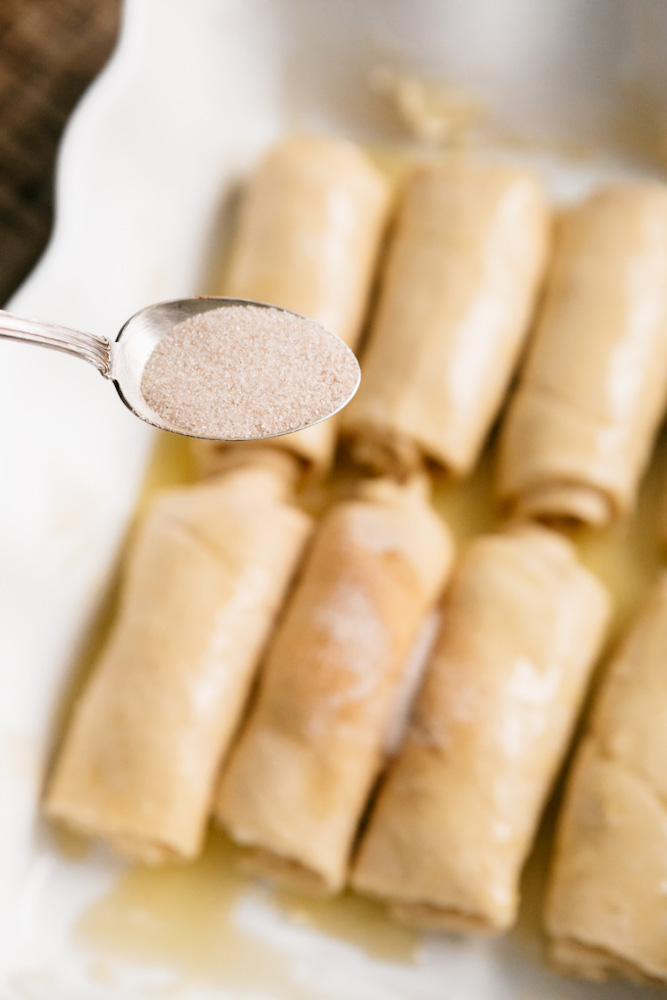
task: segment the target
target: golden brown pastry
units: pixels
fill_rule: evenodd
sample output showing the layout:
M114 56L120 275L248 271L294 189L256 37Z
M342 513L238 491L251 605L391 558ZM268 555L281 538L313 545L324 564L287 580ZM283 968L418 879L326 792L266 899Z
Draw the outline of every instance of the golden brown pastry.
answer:
M350 347L355 348L362 328L389 207L389 190L387 182L361 151L349 142L314 136L295 136L283 141L268 152L248 186L222 290L224 295L269 302L311 317L341 337ZM322 471L332 460L337 423L328 421L273 441L273 446L287 449L300 457L306 467ZM217 456L231 446L197 441L194 446L203 474L217 470Z
M498 494L520 515L603 526L633 508L640 477L647 463L664 408L667 386L667 185L649 182L610 185L563 213L557 226L554 254L532 347L501 433Z
M195 857L201 846L220 762L238 725L257 662L310 529L310 518L287 502L285 482L276 469L259 466L232 471L207 484L164 492L155 502L138 533L129 556L118 615L105 649L74 711L45 799L47 814L77 830L106 839L121 852L149 862Z
M639 981L667 984L667 572L663 574L610 667L594 706L592 717L575 758L560 816L546 907L546 923L552 960L565 972L601 981L615 975Z
M387 903L391 914L403 922L427 928L484 932L501 931L511 926L517 914L519 878L545 802L564 755L608 617L608 597L599 582L578 563L572 543L545 528L523 526L474 540L465 550L445 600L441 629L404 741L381 786L353 868L352 886Z
M344 886L353 839L371 788L379 772L402 699L411 646L447 575L453 547L443 523L418 491L378 482L361 498L334 506L320 527L296 589L268 653L256 701L223 776L215 813L234 841L256 850L246 858L252 867L305 890L336 892Z
M453 157L416 170L406 184L383 277L379 302L368 344L362 357L362 383L358 393L343 415L343 429L355 460L375 470L403 477L427 458L459 476L473 468L503 399L523 345L545 261L549 227L545 196L537 179L527 171L508 166L479 164Z

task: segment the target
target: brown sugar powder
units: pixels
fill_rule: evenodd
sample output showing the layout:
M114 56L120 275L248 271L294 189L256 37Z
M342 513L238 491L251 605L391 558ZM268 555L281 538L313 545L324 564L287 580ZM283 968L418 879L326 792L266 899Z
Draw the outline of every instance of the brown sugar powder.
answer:
M162 421L185 433L200 437L227 440L247 440L285 434L331 415L352 398L360 377L356 359L342 341L311 320L276 308L247 304L231 304L194 315L177 325L162 339L148 359L140 385L145 400Z

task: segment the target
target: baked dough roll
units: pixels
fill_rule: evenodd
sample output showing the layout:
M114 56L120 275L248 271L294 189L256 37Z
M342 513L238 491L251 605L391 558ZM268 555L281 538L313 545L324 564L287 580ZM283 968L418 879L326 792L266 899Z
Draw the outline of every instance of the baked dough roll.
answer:
M553 961L566 972L601 981L617 975L634 980L667 984L667 574L663 574L612 664L595 703L590 724L577 752L560 817L546 906L546 924Z
M368 344L362 356L362 387L343 415L343 431L350 440L351 455L363 466L401 477L428 459L459 476L469 472L476 462L488 432L502 402L526 336L544 264L548 238L548 212L542 187L534 175L516 167L480 164L453 158L416 169L406 184L384 273L379 302Z
M251 848L245 866L307 891L336 892L345 884L352 844L364 807L383 762L397 710L401 707L411 647L444 582L451 562L452 545L448 531L423 496L393 484L378 484L362 498L342 503L332 509L319 529L302 574L268 654L253 709L223 775L217 803L216 815L234 841Z
M444 604L442 625L405 739L382 784L353 870L352 883L355 889L386 901L392 915L403 922L433 929L497 932L512 926L517 912L519 878L546 800L564 756L608 618L609 600L600 583L579 564L570 541L539 527L520 527L474 540L464 552Z
M119 851L152 863L195 856L201 847L219 766L239 721L260 654L308 534L311 520L286 501L284 483L274 470L257 467L237 470L207 484L169 491L159 496L138 532L128 559L118 615L103 653L79 701L60 750L46 800L47 814L79 831L106 839Z
M361 333L389 207L389 185L368 158L351 143L322 137L298 136L286 139L269 151L251 180L243 202L228 270L223 283L223 295L272 303L313 318L354 348ZM322 471L332 459L336 434L336 422L326 421L300 432L274 439L273 446L286 448L299 456L306 467ZM209 442L195 442L195 449L203 474L216 470L216 456L230 446Z
M639 479L647 463L664 408L667 385L667 186L655 182L610 185L563 213L557 225L554 254L532 347L501 432L498 494L520 515L604 526L633 508Z

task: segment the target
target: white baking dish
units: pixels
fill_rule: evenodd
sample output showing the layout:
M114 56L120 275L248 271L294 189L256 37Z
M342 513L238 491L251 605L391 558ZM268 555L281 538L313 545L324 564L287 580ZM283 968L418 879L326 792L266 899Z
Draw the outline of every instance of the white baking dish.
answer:
M205 273L225 229L220 223L236 181L271 139L293 127L325 129L366 141L405 141L391 107L368 86L369 71L381 64L456 83L481 98L503 129L550 142L586 143L589 153L568 169L552 152L522 152L544 167L558 195L580 189L604 174L644 168L631 157L657 135L667 65L660 57L667 35L667 12L659 0L639 4L568 0L127 0L120 45L111 63L89 92L70 122L59 161L56 229L45 257L10 305L14 310L111 335L143 303L210 290ZM38 804L59 700L110 578L155 435L131 416L95 372L63 356L3 344L0 368L0 469L0 680L0 997L80 1000L136 996L321 997L354 1000L506 1000L582 1000L603 995L598 988L559 980L538 964L539 939L518 934L493 942L423 939L416 964L376 960L350 944L293 923L256 891L241 897L229 920L257 945L257 963L266 961L266 939L281 957L280 977L216 986L154 961L99 955L75 931L82 913L114 884L123 866L98 850L77 861L64 857L39 819ZM608 1000L654 995L622 985L604 987ZM618 159L624 141L630 156Z

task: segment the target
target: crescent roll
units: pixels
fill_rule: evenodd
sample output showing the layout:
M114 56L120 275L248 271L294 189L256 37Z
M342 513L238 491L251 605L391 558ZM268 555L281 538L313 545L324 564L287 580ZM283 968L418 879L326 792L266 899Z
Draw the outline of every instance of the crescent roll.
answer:
M361 333L390 202L388 183L362 152L351 143L322 137L296 136L284 140L267 153L249 184L242 205L230 262L223 284L224 295L268 302L311 317L343 339L353 349ZM326 421L307 429L272 440L273 446L287 449L299 457L305 467L323 472L332 459L336 435L336 422ZM231 446L212 442L193 443L203 473L217 470L217 456Z
M361 498L334 506L319 528L301 576L266 658L256 700L223 776L215 814L233 840L253 850L246 855L246 866L308 891L337 892L345 883L353 840L369 794L383 763L397 711L401 706L411 647L445 580L453 554L449 532L422 495L394 484L378 483Z
M641 182L606 186L580 204L566 210L558 221L553 259L531 350L501 433L498 493L519 515L603 526L633 509L640 477L647 463L665 406L667 387L667 184Z
M578 563L573 545L563 537L539 527L520 527L474 540L463 553L444 602L442 624L406 736L381 785L352 872L353 888L384 901L397 920L427 928L484 932L504 931L514 922L517 910L519 878L544 806L565 753L608 617L609 601L600 583Z
M573 764L560 817L546 906L546 924L552 960L565 972L599 980L617 976L644 982L667 984L667 572L663 574L610 667L594 706L592 717Z
M219 767L239 721L260 655L308 535L311 520L287 501L285 483L274 469L258 467L236 470L206 484L165 492L155 501L133 544L128 559L117 618L100 659L74 711L47 791L47 814L84 833L103 838L122 853L155 863L177 858L193 858L200 849Z
M456 475L465 475L474 466L503 399L526 336L545 261L549 229L549 217L544 193L538 179L526 170L502 165L486 165L453 158L416 169L406 184L382 280L380 297L368 344L362 356L362 382L358 394L345 411L342 424L354 459L372 470L403 477L428 459Z

